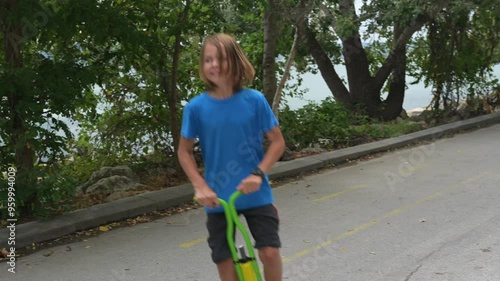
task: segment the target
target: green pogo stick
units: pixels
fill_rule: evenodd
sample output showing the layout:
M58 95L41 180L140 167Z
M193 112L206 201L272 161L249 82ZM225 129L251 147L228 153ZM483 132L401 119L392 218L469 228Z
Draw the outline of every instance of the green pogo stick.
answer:
M237 191L230 196L229 203L219 198L220 203L223 207L227 223L227 239L238 278L239 281L262 281L257 261L253 249L250 237L247 231L240 220L235 207L235 200L244 193ZM241 257L238 256L238 250L235 245L234 238L234 228L235 224L243 237L248 251L248 256L246 256L243 246L239 247Z

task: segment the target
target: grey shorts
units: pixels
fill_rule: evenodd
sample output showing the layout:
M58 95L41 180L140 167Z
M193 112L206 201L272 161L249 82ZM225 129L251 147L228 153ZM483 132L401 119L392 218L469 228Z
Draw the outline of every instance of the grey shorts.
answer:
M279 232L279 219L277 210L274 205L266 205L261 207L240 211L238 213L243 215L247 221L248 227L252 236L255 241L254 247L258 249L264 247L280 248L281 244L278 232ZM226 222L225 213L209 213L207 216L207 221L206 223L209 234L208 243L212 251L211 257L214 263L219 263L232 258L227 239ZM245 244L243 240L240 244L239 241L235 245Z

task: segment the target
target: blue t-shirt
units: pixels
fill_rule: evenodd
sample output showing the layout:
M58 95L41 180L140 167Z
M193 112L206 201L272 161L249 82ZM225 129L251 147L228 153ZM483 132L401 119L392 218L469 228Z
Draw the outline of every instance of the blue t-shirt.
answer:
M224 99L217 99L212 97L206 92L193 98L184 108L181 133L184 138L191 139L199 138L204 166L204 177L209 187L213 189L217 196L227 201L242 180L249 176L253 169L259 165L263 158L264 154L262 143L264 134L278 126L278 122L263 94L255 90L249 89L241 89L232 96ZM241 210L272 204L274 200L267 176L257 192L241 196L236 202L236 209ZM211 213L224 211L221 207L211 209L207 207L206 212Z

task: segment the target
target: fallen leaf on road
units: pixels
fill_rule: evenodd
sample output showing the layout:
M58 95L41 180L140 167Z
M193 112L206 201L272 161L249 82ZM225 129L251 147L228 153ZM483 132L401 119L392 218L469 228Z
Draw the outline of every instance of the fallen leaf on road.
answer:
M303 240L303 242L307 243L311 243L311 241L309 240Z
M50 256L55 252L51 250L52 251L50 251L43 255L43 256L48 257Z
M99 229L101 232L105 232L109 231L109 228L105 226L100 226Z
M66 249L66 251L72 251L72 248L69 246L67 246Z
M4 258L6 258L9 253L5 248L2 248L0 251L0 256Z
M371 255L376 255L376 252L370 252Z

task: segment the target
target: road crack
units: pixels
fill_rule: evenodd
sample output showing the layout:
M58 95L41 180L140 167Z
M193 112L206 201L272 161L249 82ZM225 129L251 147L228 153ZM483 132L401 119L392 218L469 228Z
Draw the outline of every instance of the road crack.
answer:
M405 281L409 281L412 277L423 265L419 265L416 269L409 273L404 280Z

